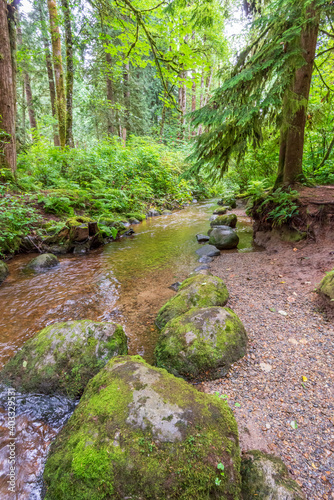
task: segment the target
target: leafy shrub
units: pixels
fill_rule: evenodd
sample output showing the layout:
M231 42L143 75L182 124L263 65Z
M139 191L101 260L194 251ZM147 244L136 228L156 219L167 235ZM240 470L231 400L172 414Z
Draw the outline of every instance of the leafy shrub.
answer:
M18 249L22 237L27 235L31 229L38 221L39 217L35 210L30 206L25 204L24 198L19 196L12 196L5 193L5 186L0 185L0 257L7 253L13 253Z

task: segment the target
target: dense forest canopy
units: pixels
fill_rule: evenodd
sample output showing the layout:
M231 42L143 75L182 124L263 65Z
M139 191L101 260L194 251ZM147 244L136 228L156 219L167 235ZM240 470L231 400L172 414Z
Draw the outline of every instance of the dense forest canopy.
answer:
M212 189L247 192L258 182L262 189L269 186L292 186L299 182L333 183L334 179L333 53L334 49L333 4L331 0L252 0L196 0L190 3L180 0L156 2L152 0L38 0L21 2L0 0L0 156L1 202L5 212L12 210L22 196L44 206L60 205L53 212L68 213L82 209L96 216L95 203L100 206L99 216L143 210L145 204L157 205L158 200L177 200L180 205L191 198L213 194ZM240 19L237 27L242 34L230 34L235 18ZM24 219L23 227L34 210L33 206Z

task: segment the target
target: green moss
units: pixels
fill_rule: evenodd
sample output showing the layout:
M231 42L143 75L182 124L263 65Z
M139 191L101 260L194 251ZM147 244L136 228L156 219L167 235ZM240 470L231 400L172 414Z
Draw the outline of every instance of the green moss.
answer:
M161 329L172 319L181 315L193 307L200 307L223 306L227 303L229 296L228 291L223 281L219 278L215 276L209 276L197 275L185 280L180 287L178 293L167 302L159 311L156 321L156 325Z
M127 213L126 216L129 220L132 219L137 219L138 221L142 221L146 219L146 215L142 213L136 212L134 213Z
M112 356L127 353L127 343L125 334L121 326L110 323L96 323L89 321L75 321L51 325L40 332L36 336L25 343L23 347L3 369L0 375L0 380L11 385L24 392L61 393L73 398L80 396L89 379L93 377L105 364Z
M0 284L2 283L9 274L9 270L7 264L4 262L0 260Z
M53 444L45 469L44 477L47 487L46 500L89 499L100 500L108 498L122 499L126 497L133 498L181 500L224 499L239 499L240 487L240 463L238 443L237 426L232 413L226 403L215 397L200 393L180 379L176 379L163 370L151 367L137 356L113 358L89 383L78 407ZM217 465L220 461L225 464L225 473L220 486L215 486L215 480L218 475ZM162 424L167 429L174 428L176 434L167 439L159 431Z
M155 352L157 365L166 369L172 374L186 378L217 378L226 374L231 364L246 354L247 336L240 320L230 308L211 307L209 308L192 308L186 313L171 320L162 331L158 340Z
M215 220L211 221L210 225L211 227L223 225L221 226L228 226L234 228L236 227L237 221L237 216L234 214L230 214L226 215L222 215L218 216Z
M91 222L94 220L89 217L83 216L77 216L69 218L68 218L65 223L66 226L70 228L73 227L83 225L81 224Z
M257 450L248 451L243 459L241 468L242 476L242 496L243 500L252 500L255 498L262 500L276 499L283 498L287 500L306 500L298 484L289 477L287 468L280 458L262 452Z
M318 288L318 292L319 292L325 296L325 297L331 301L333 301L332 303L334 306L334 268L332 271L328 272L324 278L322 280Z

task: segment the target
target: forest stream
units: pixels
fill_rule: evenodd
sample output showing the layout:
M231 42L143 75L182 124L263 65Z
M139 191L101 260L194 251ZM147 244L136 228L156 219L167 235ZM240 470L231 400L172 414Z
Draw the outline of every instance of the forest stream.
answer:
M217 203L213 200L194 204L170 215L146 219L142 224L133 226L135 233L132 237L125 237L83 256L66 255L60 258L60 266L41 274L25 274L24 267L35 255L21 255L9 262L10 275L0 289L1 316L0 321L1 340L0 347L0 362L1 366L32 336L46 326L56 322L85 319L118 322L123 325L129 340L129 354L141 354L147 361L152 362L157 333L154 322L158 309L175 293L168 287L173 283L185 279L199 264L195 251L199 246L196 240L196 233L206 234L209 227L208 219ZM17 499L41 499L41 477L48 448L58 431L74 410L74 405L64 397L33 395L26 397L17 394L16 444L18 452ZM237 250L227 252L249 252L254 250L252 239L252 221L247 217L238 216L237 230L240 240ZM4 392L0 396L0 426L3 436L0 442L0 460L2 464L6 463L7 443L6 412L5 399L8 393ZM8 495L7 471L2 468L0 478L0 497L4 500L12 500Z

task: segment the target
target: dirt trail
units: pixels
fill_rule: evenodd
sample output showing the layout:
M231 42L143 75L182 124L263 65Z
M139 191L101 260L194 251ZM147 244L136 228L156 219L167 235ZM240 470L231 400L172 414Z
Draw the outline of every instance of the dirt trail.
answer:
M229 306L237 313L244 323L250 339L248 355L233 366L227 378L201 384L201 388L204 392L225 394L238 422L242 450L259 449L281 456L292 476L302 487L308 500L321 499L334 499L334 393L333 388L334 372L333 359L334 323L318 311L318 304L314 290L326 271L334 269L334 242L323 237L321 244L300 242L294 245L287 243L272 243L270 249L262 252L223 254L212 263L210 271L224 279L230 293Z

